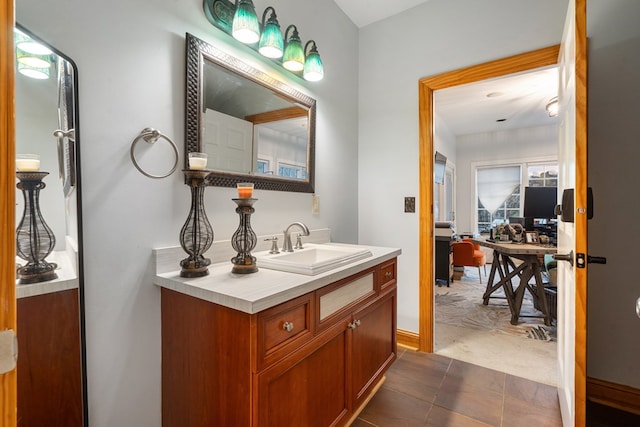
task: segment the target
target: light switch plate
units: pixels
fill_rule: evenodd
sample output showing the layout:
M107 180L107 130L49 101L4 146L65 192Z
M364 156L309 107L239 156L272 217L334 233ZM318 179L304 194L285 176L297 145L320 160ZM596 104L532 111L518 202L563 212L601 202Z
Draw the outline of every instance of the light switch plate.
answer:
M404 212L407 213L415 213L415 197L405 197L404 200Z
M319 208L320 210L319 203L319 196L314 194L312 197L312 214L319 214Z

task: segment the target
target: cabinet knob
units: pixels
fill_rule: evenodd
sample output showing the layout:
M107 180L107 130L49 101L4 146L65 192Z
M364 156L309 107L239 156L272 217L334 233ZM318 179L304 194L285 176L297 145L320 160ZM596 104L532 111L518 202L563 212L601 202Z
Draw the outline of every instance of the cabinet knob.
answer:
M392 272L388 271L385 274L385 278L387 279L391 279L392 277Z
M293 331L294 327L294 326L293 322L289 322L287 321L283 323L282 329L288 332L289 332Z
M347 326L348 328L353 329L354 329L361 325L361 321L359 319L349 323Z

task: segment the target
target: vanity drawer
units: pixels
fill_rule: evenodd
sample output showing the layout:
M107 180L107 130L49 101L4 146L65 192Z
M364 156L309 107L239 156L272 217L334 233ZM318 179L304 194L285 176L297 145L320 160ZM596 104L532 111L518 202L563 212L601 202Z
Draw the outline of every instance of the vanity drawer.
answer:
M380 266L380 278L381 290L383 290L387 287L396 283L397 275L397 266L396 257L394 259Z
M280 354L287 354L293 349L308 341L312 336L312 328L311 323L313 307L313 292L266 310L258 314L258 368L260 369L278 358Z
M316 300L318 308L318 315L319 323L323 328L328 326L332 323L332 319L337 318L363 301L376 295L375 276L375 269L370 269L355 277L348 278L317 291Z

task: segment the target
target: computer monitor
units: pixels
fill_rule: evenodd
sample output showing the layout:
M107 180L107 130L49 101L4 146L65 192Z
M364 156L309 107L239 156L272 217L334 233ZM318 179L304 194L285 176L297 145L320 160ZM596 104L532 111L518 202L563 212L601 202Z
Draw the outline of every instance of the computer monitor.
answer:
M557 187L525 187L524 196L524 205L523 216L525 217L537 219L556 219L555 208L558 202L557 201Z

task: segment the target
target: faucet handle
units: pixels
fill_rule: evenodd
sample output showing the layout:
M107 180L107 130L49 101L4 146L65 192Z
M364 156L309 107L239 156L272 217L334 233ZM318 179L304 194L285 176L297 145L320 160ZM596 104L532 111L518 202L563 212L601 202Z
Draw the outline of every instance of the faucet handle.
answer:
M297 235L296 243L294 248L297 249L304 249L303 244L302 246L302 241L301 239L302 235L303 234L299 233Z
M277 242L278 241L278 237L276 236L271 237L273 238L266 238L265 241L271 241L272 243L271 248L269 252L271 254L276 254L280 253Z

